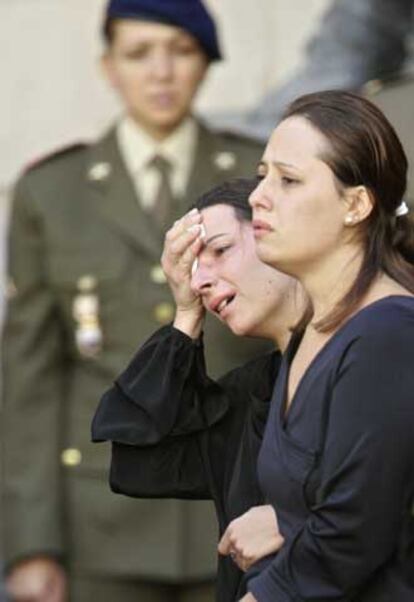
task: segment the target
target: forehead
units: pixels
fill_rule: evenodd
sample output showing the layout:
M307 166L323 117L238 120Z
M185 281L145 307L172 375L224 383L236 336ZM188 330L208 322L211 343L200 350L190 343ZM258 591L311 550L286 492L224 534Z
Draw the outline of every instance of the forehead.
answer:
M223 233L234 233L240 230L243 222L239 220L233 207L225 204L217 204L201 210L201 213L203 217L203 222L206 229L207 237L217 235Z
M264 153L264 160L271 162L280 162L295 166L305 166L314 160L318 160L322 154L328 149L328 142L323 134L306 119L299 116L293 116L282 121L273 132Z
M176 41L191 41L197 43L197 40L187 31L177 26L155 22L136 19L117 19L114 23L114 42L123 43L121 42L154 43L170 43Z

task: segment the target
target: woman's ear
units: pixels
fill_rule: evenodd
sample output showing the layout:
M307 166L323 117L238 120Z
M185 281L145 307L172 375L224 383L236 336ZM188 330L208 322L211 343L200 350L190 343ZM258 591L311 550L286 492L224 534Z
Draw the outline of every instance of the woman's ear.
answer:
M111 86L116 89L117 87L117 83L116 70L114 69L113 60L109 51L110 50L106 50L102 55L99 60L99 66L104 78L108 81Z
M344 223L348 226L353 226L358 224L368 218L372 211L374 206L374 200L370 191L365 186L359 185L361 186L350 187L345 190L344 196L345 210Z

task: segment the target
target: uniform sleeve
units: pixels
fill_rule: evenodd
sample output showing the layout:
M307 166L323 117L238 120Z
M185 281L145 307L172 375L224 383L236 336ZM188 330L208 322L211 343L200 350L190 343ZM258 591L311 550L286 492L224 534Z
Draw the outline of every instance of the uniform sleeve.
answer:
M412 352L413 326L404 333L388 333L386 337L379 335L357 340L347 352L333 386L326 443L320 466L321 484L317 497L318 502L311 510L307 521L292 540L284 546L266 571L250 582L249 587L259 602L276 602L323 600L343 601L357 598L361 590L377 571L383 571L396 549L403 523L410 519L414 480L413 469L414 446L413 429L414 422Z
M61 522L59 448L63 386L62 336L52 293L47 284L45 273L45 252L41 222L35 212L25 176L17 185L13 202L9 238L9 252L8 267L11 293L6 312L2 343L3 365L3 400L2 423L3 455L3 502L5 555L8 562L24 556L39 553L63 554Z

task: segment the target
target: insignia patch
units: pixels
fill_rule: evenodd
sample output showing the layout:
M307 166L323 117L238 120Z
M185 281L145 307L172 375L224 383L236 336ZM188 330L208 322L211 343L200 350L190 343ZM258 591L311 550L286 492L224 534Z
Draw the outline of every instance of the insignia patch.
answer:
M110 164L106 162L101 162L95 164L91 166L88 172L88 179L91 181L102 181L106 179L111 174L112 168Z

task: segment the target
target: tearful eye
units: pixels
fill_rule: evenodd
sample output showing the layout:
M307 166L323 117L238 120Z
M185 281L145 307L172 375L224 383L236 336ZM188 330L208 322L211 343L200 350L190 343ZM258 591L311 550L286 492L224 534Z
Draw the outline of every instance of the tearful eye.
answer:
M225 246L216 248L214 251L215 255L218 256L222 256L225 252L231 248L231 245L227 245Z

